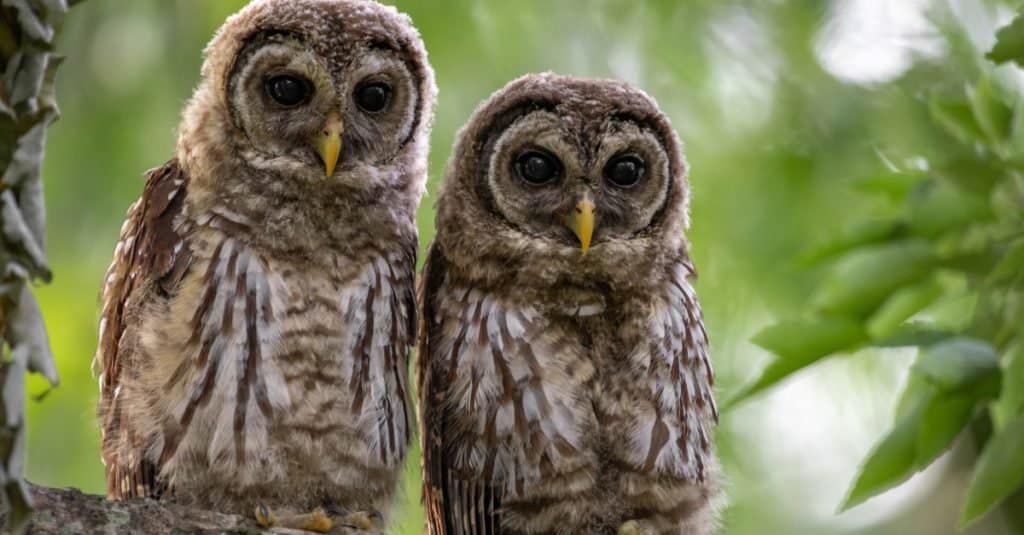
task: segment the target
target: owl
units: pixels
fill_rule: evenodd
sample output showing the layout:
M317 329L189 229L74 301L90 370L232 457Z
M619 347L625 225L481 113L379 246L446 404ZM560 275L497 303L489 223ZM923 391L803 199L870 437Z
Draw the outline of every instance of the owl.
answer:
M718 471L711 435L717 419L707 335L691 280L695 274L686 239L688 194L687 169L680 143L667 118L647 95L623 82L546 75L526 75L504 87L479 108L460 134L437 203L437 234L427 259L419 294L421 320L417 374L428 530L433 535L508 534L703 534L713 531Z
M415 273L417 238L414 214L424 190L428 142L436 91L423 43L408 17L375 2L355 0L257 0L229 18L206 49L201 81L185 109L174 158L149 173L141 198L130 208L106 278L95 363L101 384L98 409L109 498L158 497L233 513L254 514L265 525L326 530L339 523L374 524L387 514L414 426L408 379L408 354L415 341Z

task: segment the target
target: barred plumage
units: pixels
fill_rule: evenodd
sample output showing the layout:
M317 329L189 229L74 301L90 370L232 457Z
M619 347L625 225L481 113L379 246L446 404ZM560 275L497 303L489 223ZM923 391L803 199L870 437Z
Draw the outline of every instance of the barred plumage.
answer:
M429 534L439 535L619 533L702 535L711 532L718 475L711 437L717 419L707 335L691 280L695 275L684 236L688 191L682 150L667 120L646 95L620 82L537 75L514 81L481 106L461 134L438 200L438 234L426 263L420 292L421 322L418 371L424 463L424 496ZM635 183L619 184L637 169L644 170ZM614 175L612 165L630 157L624 169Z
M105 283L96 368L100 375L100 416L110 498L154 496L250 515L258 503L291 513L320 507L387 512L412 435L407 366L415 328L414 274L417 246L414 216L426 179L426 150L435 90L422 44L407 18L391 8L363 0L258 0L228 21L208 48L203 80L185 113L175 160L149 173L141 199L131 207ZM282 73L307 80L312 92L299 106L276 104L267 84ZM370 113L362 109L357 89L368 80L390 83L388 108Z

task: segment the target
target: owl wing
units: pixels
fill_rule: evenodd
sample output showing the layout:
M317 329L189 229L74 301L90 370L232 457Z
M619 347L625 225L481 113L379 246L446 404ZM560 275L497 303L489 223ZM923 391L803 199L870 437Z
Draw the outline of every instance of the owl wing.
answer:
M421 433L421 469L423 480L423 501L428 535L448 535L451 531L445 520L446 497L444 483L448 469L445 460L444 443L445 425L444 394L431 362L432 352L431 341L435 339L438 326L433 303L444 275L444 260L436 245L431 245L426 258L417 292L420 309L419 318L416 376L419 399L418 407Z
M189 180L175 159L162 166L147 172L147 181L141 196L129 209L102 292L102 308L97 351L94 358L94 370L99 373L100 394L97 412L102 432L102 452L107 474L108 496L112 499L139 497L156 497L161 491L158 479L159 468L141 457L146 445L135 445L136 438L125 424L128 418L125 405L119 397L122 373L131 373L135 348L125 335L134 327L132 323L142 304L154 299L166 298L174 291L190 264L191 254L188 244L175 227L175 219L182 211ZM123 454L126 443L139 454L127 455Z
M714 458L711 449L711 435L718 418L713 389L714 382L708 337L696 293L691 282L697 276L690 259L684 259L668 274L665 299L653 305L649 332L646 336L646 351L637 351L635 355L647 359L642 368L647 370L651 395L656 402L655 419L638 419L635 435L645 438L632 461L647 471L655 470L702 482L708 481L709 462Z
M444 370L437 363L441 349L438 342L440 335L435 307L444 278L446 260L436 243L430 249L425 263L418 293L421 307L417 367L417 383L420 400L419 409L422 447L423 499L429 535L496 535L501 533L500 518L500 493L493 481L470 480L455 476L451 460L452 450L448 443L454 433L446 385L449 381Z

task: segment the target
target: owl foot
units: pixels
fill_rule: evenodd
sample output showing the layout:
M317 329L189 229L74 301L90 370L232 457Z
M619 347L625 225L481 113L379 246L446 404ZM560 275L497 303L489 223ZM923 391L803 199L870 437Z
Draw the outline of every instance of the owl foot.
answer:
M335 527L334 522L321 507L311 512L302 514L279 517L268 507L261 504L256 507L255 516L258 524L265 528L282 528L295 529L320 533L328 533Z
M655 533L644 526L639 522L635 520L631 520L622 524L617 531L617 535L655 535Z
M378 511L372 510L350 512L336 505L329 504L326 509L337 525L353 530L377 533L383 533L383 517Z
M340 513L332 509L329 513L322 508L318 508L308 513L279 517L268 507L261 504L255 509L255 518L260 526L266 528L278 528L295 529L319 533L326 533L360 531L375 533L382 533L382 515L375 511L360 511L349 513Z

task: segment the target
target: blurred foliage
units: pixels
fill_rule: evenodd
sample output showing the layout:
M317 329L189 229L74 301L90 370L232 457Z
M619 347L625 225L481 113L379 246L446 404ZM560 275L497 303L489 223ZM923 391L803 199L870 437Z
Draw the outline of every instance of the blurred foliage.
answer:
M1012 61L1020 65L1024 65L1024 17L1017 16L1011 24L999 30L997 37L997 41L994 47L985 57L997 63L1001 63Z
M61 58L54 53L54 38L67 10L64 0L6 0L0 6L0 165L0 272L0 379L2 390L0 402L0 507L6 514L6 529L16 533L24 531L34 508L23 477L25 458L25 373L40 373L53 387L58 384L58 376L37 301L27 284L35 280L49 282L51 275L45 251L45 215L41 176L47 128L58 115L54 85L56 70Z
M921 105L930 117L931 127L949 138L940 144L922 145L914 167L882 166L862 189L895 205L892 216L884 219L855 220L851 228L804 257L828 264L826 276L812 293L805 319L780 323L763 330L754 341L777 356L757 380L737 395L735 403L832 354L854 351L866 345L904 345L917 348L917 356L895 411L895 424L867 457L841 508L846 509L901 483L936 460L971 423L981 419L987 431L976 438L981 451L962 508L961 523L969 524L1024 487L1024 266L1024 90L1001 83L994 77L994 67L983 66L962 90L948 92L925 85ZM1024 66L1024 18L1023 14L998 33L998 40L988 57L997 62L1014 61ZM942 311L952 301L959 305Z
M995 67L983 55L993 48L997 28L1009 23L1016 0L564 0L385 0L410 14L425 40L441 88L430 161L430 192L436 191L457 130L487 95L527 71L624 78L653 94L683 138L692 173L692 254L701 274L697 284L712 341L720 398L732 398L757 381L754 372L769 364L777 378L793 378L724 415L716 440L726 476L725 532L730 535L811 534L931 535L955 533L957 507L969 482L963 471L980 463L971 443L955 449L914 481L844 514L832 514L859 462L892 420L899 384L936 380L931 364L911 367L907 348L922 342L955 342L952 349L991 339L969 329L979 296L961 270L989 270L998 279L1017 276L1013 265L994 270L996 259L961 254L958 267L946 267L951 224L965 226L978 217L1003 217L992 196L1009 166L994 150L1014 152L1012 144L970 141L1006 129L998 107L986 124L973 119L992 93L1016 114L1021 71L1014 65ZM97 389L89 369L98 318L97 297L126 209L142 190L142 173L172 155L179 112L197 82L202 48L218 26L246 0L88 0L63 27L59 49L66 57L57 91L65 115L52 127L45 168L50 258L56 279L36 291L50 334L63 386L28 408L27 474L35 482L102 493L104 488L94 413ZM900 468L916 469L950 431L921 425L937 413L958 414L966 400L991 396L991 364L981 352L956 366L970 368L961 387L944 375L899 406L912 425L914 458ZM405 535L422 533L417 455L411 456L394 532ZM999 373L1005 378L998 405L1024 399L1024 391L1007 390L1005 377L1024 375L1024 359L999 350ZM777 318L792 318L757 340L787 348L796 358L779 363L747 340ZM988 471L1000 476L1021 459L1011 444L986 451ZM968 527L970 535L1006 535L1005 506ZM832 266L865 280L864 299L885 296L886 306L871 311ZM418 215L423 246L433 237L433 196L426 197ZM820 287L814 306L857 309L855 318L812 313L807 297ZM907 265L872 268L872 259L912 259ZM1019 437L1021 427L1004 420L998 432ZM820 358L859 347L856 358ZM976 498L985 501L1002 492L998 483ZM47 384L29 377L29 393L42 392ZM1024 259L1024 245L999 257ZM962 247L985 236L974 231L964 235ZM948 350L930 357L944 363ZM974 417L971 429L986 434Z

